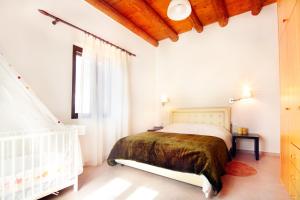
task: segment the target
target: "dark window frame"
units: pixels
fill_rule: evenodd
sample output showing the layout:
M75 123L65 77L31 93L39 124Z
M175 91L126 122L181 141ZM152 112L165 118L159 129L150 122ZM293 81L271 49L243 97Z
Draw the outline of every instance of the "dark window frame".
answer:
M71 112L71 119L78 119L78 113L75 112L75 102L76 84L76 57L78 56L82 56L83 49L81 47L74 45L73 45L72 62L72 95Z

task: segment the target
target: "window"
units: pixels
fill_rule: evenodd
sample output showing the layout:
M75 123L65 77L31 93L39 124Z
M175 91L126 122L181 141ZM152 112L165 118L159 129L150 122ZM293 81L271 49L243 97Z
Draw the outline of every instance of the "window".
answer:
M75 81L79 78L78 73L79 73L83 70L79 69L82 67L82 53L83 49L80 47L73 45L73 49L72 64L73 71L72 72L72 100L71 117L73 119L78 119L78 113L76 109L76 99L77 101L76 94L76 83L78 83L78 81Z

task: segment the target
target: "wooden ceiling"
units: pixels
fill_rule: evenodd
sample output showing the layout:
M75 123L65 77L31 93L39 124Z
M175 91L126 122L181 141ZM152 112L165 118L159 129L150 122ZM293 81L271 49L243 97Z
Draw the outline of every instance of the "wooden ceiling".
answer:
M190 0L192 7L192 14L187 19L180 21L172 21L167 16L167 10L170 0L85 0L99 10L103 12L148 42L155 46L158 46L160 40L169 38L173 41L177 41L179 39L178 34L192 30L194 28L197 32L201 33L204 26L217 22L222 27L227 25L230 17L249 11L251 11L252 15L258 15L263 7L273 3L277 0Z

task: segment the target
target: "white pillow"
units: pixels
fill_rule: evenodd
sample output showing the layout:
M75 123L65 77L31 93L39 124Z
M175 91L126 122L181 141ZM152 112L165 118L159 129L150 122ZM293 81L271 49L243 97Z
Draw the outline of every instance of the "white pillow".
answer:
M198 124L180 123L176 123L168 125L158 132L178 133L183 134L190 134L203 135L214 136L223 139L229 150L231 147L231 134L228 130L223 127L215 126L217 125L203 124Z

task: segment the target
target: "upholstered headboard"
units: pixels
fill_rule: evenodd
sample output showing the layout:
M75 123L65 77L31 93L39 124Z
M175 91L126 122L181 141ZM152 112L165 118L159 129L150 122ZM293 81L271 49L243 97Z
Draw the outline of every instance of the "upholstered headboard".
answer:
M172 110L170 113L170 118L169 122L172 123L187 123L206 124L210 124L220 126L225 128L229 131L231 131L231 112L230 107L212 107L210 108L198 108L180 109Z

